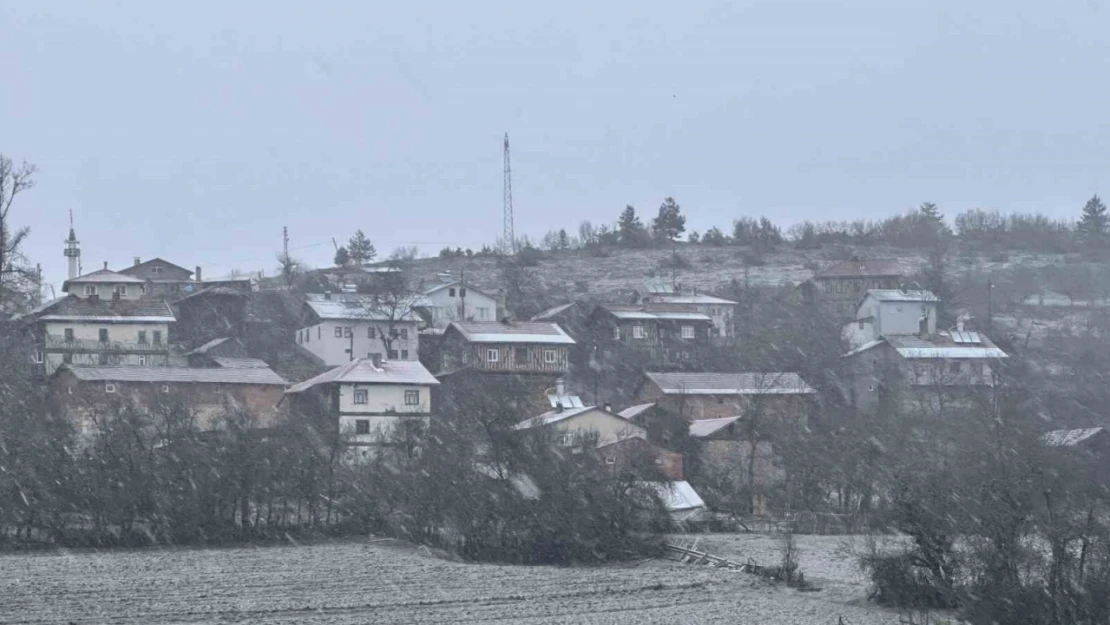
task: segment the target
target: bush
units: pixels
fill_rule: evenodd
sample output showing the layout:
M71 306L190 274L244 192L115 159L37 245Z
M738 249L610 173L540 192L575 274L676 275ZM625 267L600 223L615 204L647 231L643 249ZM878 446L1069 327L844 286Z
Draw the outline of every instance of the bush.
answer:
M918 566L918 558L909 552L893 554L881 554L873 552L862 559L862 566L869 576L872 586L869 598L884 606L919 610L955 608L957 603L951 589L943 580L939 580L926 569Z

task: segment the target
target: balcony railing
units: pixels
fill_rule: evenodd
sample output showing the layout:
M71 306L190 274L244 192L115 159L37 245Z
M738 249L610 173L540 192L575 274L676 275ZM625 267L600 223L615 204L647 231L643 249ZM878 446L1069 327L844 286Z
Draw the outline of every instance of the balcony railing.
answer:
M158 343L146 342L146 343L118 341L102 341L87 339L67 339L63 336L47 335L45 339L45 350L51 351L97 353L134 353L138 354L149 353L157 354L169 352L169 345L164 342Z

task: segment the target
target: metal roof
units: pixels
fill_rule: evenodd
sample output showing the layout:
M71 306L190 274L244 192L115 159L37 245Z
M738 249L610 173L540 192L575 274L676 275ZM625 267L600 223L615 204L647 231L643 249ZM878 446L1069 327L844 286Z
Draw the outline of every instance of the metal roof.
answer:
M1072 447L1080 444L1103 432L1105 428L1099 427L1092 428L1065 430L1056 430L1048 432L1042 436L1042 440L1046 445L1054 447Z
M696 295L651 294L649 296L652 302L670 303L679 304L699 304L722 305L730 305L734 306L738 304L737 302L713 296L700 294Z
M737 421L742 418L739 416L721 418L697 420L691 423L689 427L689 436L695 438L702 438L707 437Z
M901 270L897 261L892 259L873 259L869 260L855 259L837 263L815 273L814 279L850 278L859 277L896 277L901 276Z
M71 295L54 301L40 309L38 319L46 321L121 322L138 322L167 323L174 322L176 318L168 304L161 300L117 300L106 298L100 299L95 303L91 300Z
M460 280L453 280L453 281L441 283L434 286L423 291L423 295L429 295L446 288L454 286L467 289L471 291L492 299L496 299L495 298L470 284Z
M551 322L456 322L450 324L449 329L453 327L469 342L476 343L521 343L544 344L575 344L575 341L556 324Z
M192 275L193 271L157 257L146 261L141 262L120 270L120 273L129 273L147 265L155 263L160 263L186 272L190 275Z
M622 320L654 320L687 321L712 322L711 318L705 314L693 312L673 312L655 311L631 310L616 310L606 307L606 310L615 317Z
M646 377L654 383L666 394L746 395L785 394L811 394L817 392L796 373L788 372L750 373L665 373L647 372Z
M79 380L84 381L174 383L245 384L252 384L285 386L287 381L269 368L207 368L173 367L109 366L85 366L63 365L58 371L68 370Z
M630 420L634 419L644 412L655 406L655 403L647 403L628 407L618 413L618 414L623 417Z
M256 358L228 357L213 357L212 360L221 367L226 368L247 368L251 369L264 368L269 368L269 365L263 360Z
M550 308L532 317L531 321L543 321L555 316L573 307L578 302L571 302L566 304L561 305Z
M362 297L352 300L310 300L305 303L320 320L343 320L390 321L391 317L388 311L377 309L370 298ZM404 311L398 319L391 319L397 322L417 322L416 315L410 309Z
M687 481L675 481L673 482L648 482L644 483L655 489L670 513L678 512L704 508L706 504Z
M380 367L374 365L373 361L366 359L356 359L345 365L340 366L291 387L286 393L300 393L319 385L336 383L357 384L417 385L424 386L438 385L439 381L418 361L406 361L398 360L382 362Z
M67 291L68 284L104 283L119 284L143 284L145 280L106 269L101 269L82 276L66 280L63 285L63 291Z
M980 334L980 343L974 344L963 344L957 343L946 333L941 333L927 338L911 335L893 335L881 337L887 342L904 358L911 359L989 359L1008 358L1007 354Z
M567 419L596 410L604 413L605 411L599 408L592 406L582 406L580 407L562 410L552 410L520 422L513 426L513 430L523 430L552 424Z
M912 290L906 291L895 289L870 289L865 294L874 298L881 302L940 302L939 298L934 294L927 290Z
M213 296L229 296L246 298L247 294L240 290L232 287L218 285L214 285L199 290L183 297L176 301L179 305L182 302L202 295Z
M185 353L186 356L198 354L204 354L208 351L230 340L233 340L233 337L224 337L211 340L200 346L192 350Z

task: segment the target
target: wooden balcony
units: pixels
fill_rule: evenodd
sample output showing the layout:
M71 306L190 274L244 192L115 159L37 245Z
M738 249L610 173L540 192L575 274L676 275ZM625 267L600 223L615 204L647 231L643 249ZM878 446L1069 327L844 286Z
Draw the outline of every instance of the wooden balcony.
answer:
M169 346L166 342L156 343L147 343L116 341L110 341L102 342L97 340L83 339L67 339L62 336L46 335L44 349L48 352L93 353L142 354L168 354Z

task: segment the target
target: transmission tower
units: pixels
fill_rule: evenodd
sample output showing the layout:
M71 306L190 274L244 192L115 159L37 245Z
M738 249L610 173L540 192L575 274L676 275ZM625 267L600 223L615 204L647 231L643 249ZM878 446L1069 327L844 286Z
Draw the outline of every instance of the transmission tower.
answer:
M503 239L504 253L508 255L516 255L516 243L515 239L512 194L509 138L507 132L504 137L504 175L503 208L504 212L503 221Z

